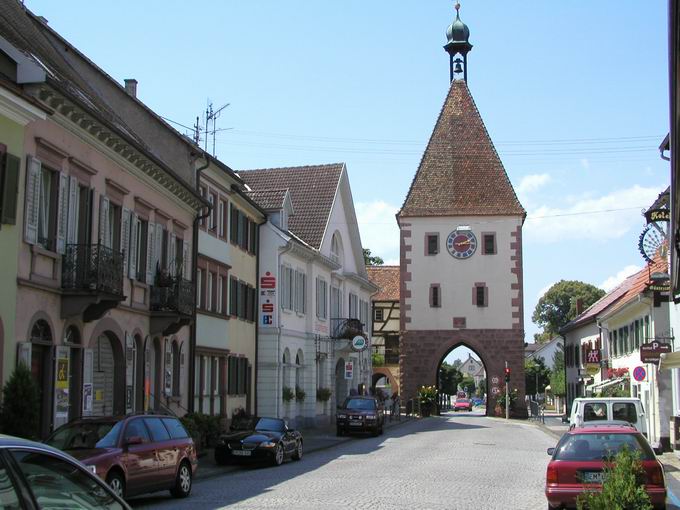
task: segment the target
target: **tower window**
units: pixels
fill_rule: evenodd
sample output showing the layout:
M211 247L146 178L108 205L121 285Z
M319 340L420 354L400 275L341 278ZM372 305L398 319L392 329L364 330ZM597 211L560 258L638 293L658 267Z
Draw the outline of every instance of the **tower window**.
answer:
M482 233L483 240L482 249L482 254L486 255L495 254L497 253L496 242L496 237L495 233Z
M431 307L441 307L440 284L431 284L430 289L430 299L429 299Z
M439 235L435 233L433 234L426 234L426 240L425 255L435 255L439 253Z
M473 289L473 304L478 307L488 307L488 289L484 283L475 283L475 287Z

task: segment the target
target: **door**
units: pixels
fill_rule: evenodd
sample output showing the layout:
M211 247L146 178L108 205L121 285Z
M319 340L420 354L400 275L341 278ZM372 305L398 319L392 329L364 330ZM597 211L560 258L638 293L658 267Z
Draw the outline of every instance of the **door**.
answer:
M156 445L152 442L150 434L142 418L137 418L129 421L125 429L123 436L124 461L127 471L127 494L139 493L151 489L157 485L157 472L158 462L156 449ZM129 444L131 438L141 438L141 443L137 444Z
M147 426L151 434L151 438L155 446L158 465L158 480L161 485L165 487L171 487L174 482L176 469L179 457L179 450L172 440L168 431L160 418L156 418L149 417L143 419Z

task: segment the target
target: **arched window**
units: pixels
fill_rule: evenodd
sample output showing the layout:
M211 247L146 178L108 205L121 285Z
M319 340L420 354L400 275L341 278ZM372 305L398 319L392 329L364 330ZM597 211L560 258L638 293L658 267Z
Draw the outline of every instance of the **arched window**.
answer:
M337 232L332 236L331 247L331 259L342 266L343 264L343 250L342 241L340 236Z
M64 336L64 344L80 344L80 335L78 330L76 326L72 325L66 329Z
M38 319L34 324L31 331L31 341L34 342L48 343L52 343L52 336L51 329L48 323L42 319Z

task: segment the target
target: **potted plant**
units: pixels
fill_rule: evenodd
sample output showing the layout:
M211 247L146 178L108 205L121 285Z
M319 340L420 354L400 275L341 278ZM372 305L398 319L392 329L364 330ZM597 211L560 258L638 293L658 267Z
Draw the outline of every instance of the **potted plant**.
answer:
M290 403L295 397L295 393L290 387L284 386L282 392L282 398L285 403Z
M421 414L422 417L426 417L431 415L431 414L436 408L437 399L438 395L438 390L433 386L421 386L419 390L419 399Z
M303 389L298 386L296 386L295 391L295 400L300 403L304 401L306 394L306 393Z
M317 388L316 395L316 400L323 403L327 402L330 398L332 394L331 390L328 388Z

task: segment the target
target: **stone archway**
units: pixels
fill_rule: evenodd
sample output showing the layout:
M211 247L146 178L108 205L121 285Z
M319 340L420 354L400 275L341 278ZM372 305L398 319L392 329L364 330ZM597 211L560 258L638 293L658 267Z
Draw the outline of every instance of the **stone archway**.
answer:
M399 391L399 385L397 380L388 368L384 367L373 367L372 383L372 387L375 388L377 382L382 378L386 378L389 383L393 393L396 391Z
M403 399L416 398L419 386L437 385L437 376L439 368L449 352L459 346L467 347L476 353L484 365L487 373L487 415L492 416L497 399L492 388L496 387L502 392L504 388L504 372L506 360L511 371L510 390L517 389L519 403L514 410L514 416L525 417L527 413L524 404L525 387L524 376L524 348L521 330L482 330L462 329L449 331L410 331L403 335L400 344L401 354L400 369L400 387ZM498 377L498 384L492 383Z
M93 361L93 415L97 416L108 415L121 415L125 413L126 368L123 347L120 339L108 329L92 340L92 347L94 352Z

